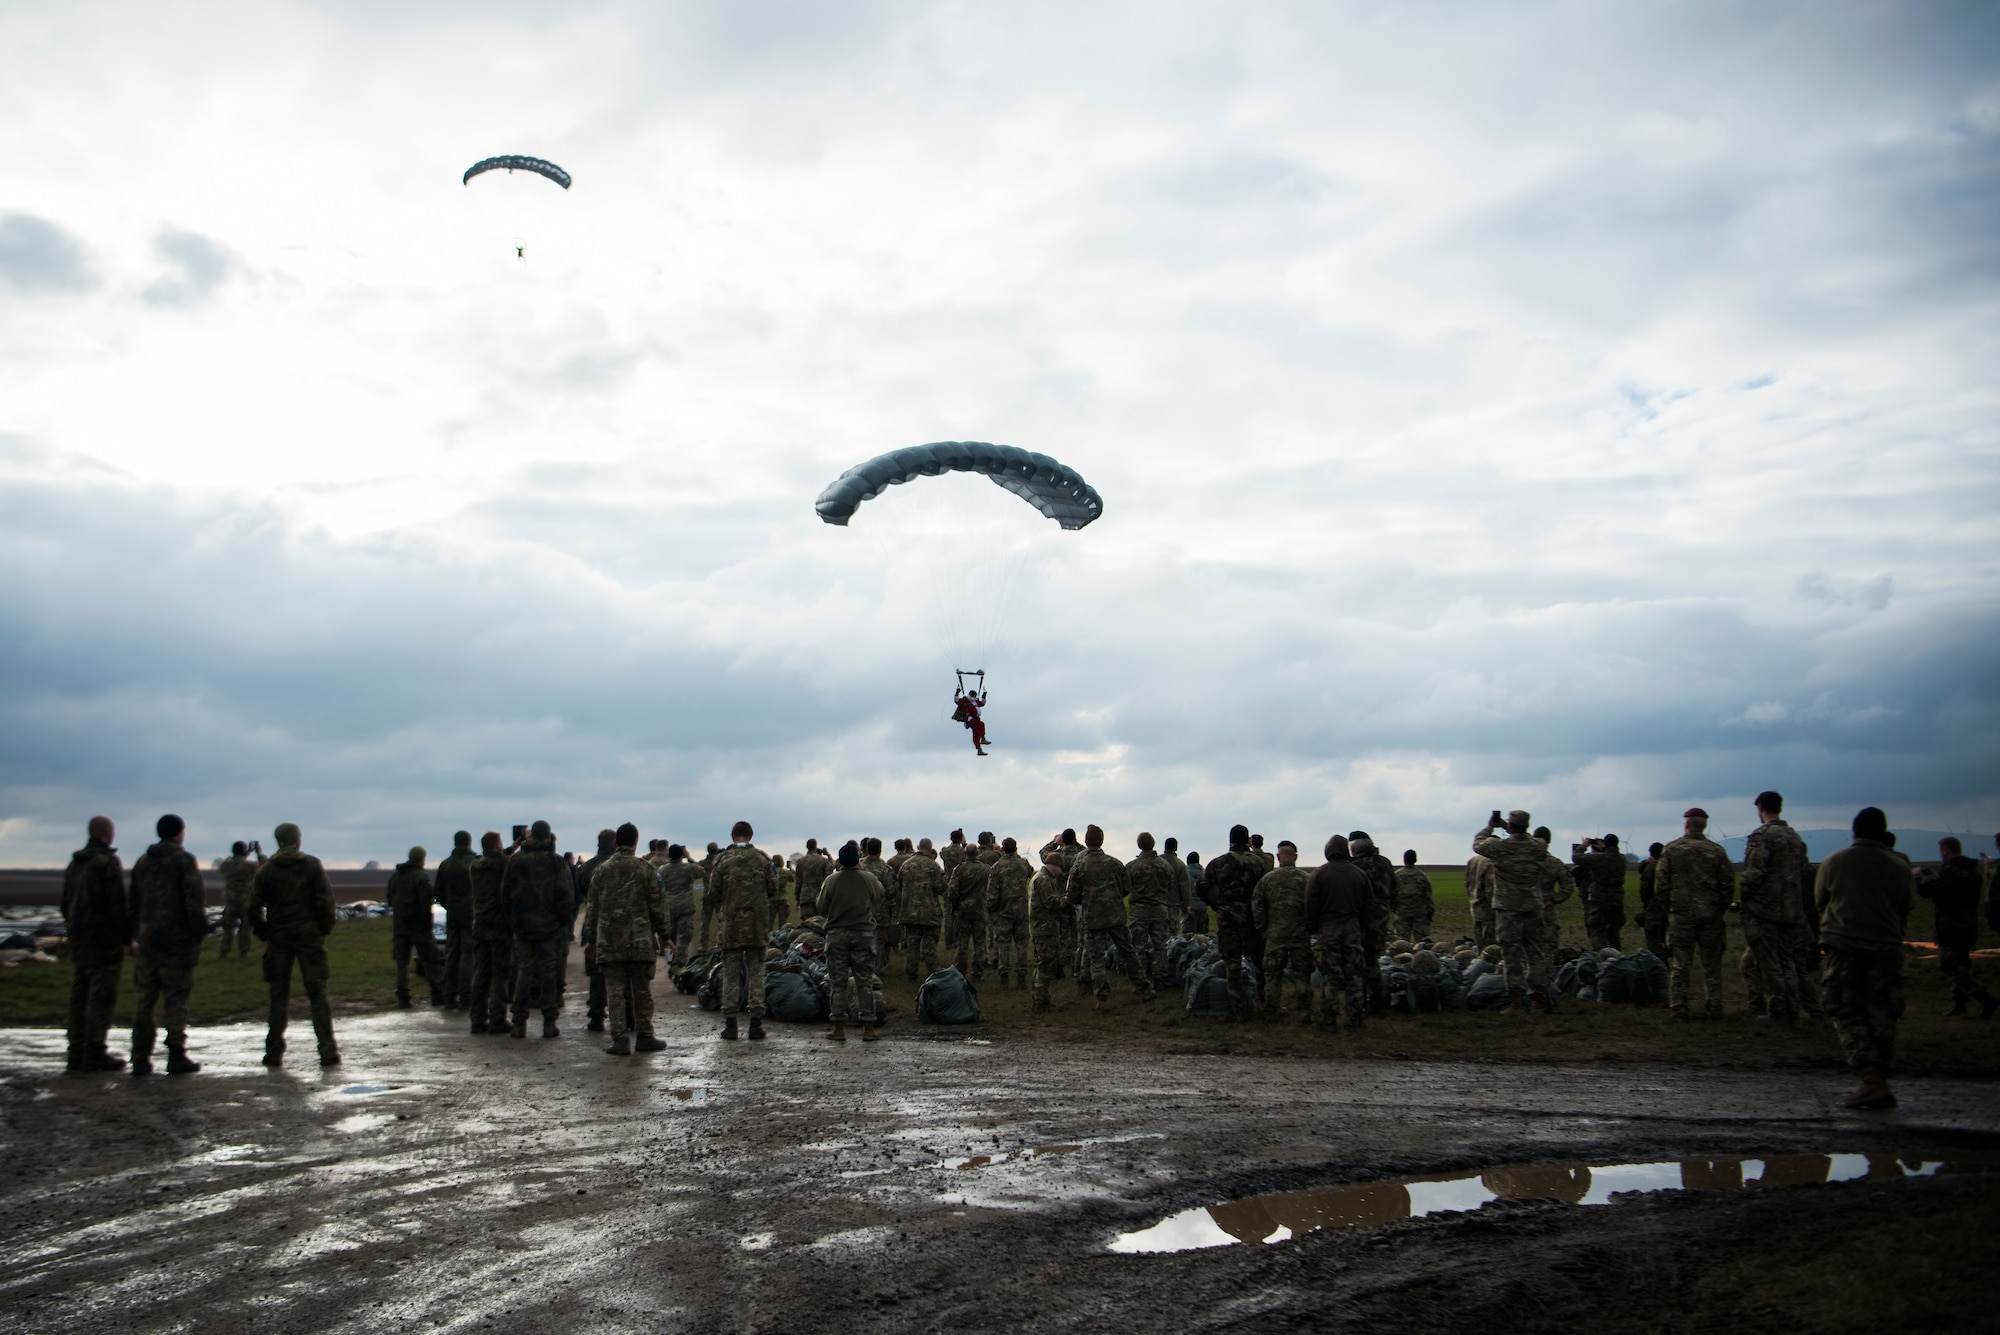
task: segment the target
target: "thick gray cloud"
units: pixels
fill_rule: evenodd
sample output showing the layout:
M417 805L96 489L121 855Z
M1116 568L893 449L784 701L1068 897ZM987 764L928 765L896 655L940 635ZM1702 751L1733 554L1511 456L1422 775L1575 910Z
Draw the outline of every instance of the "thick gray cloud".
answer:
M86 291L96 283L80 243L58 225L35 215L19 212L0 213L0 285L20 294Z

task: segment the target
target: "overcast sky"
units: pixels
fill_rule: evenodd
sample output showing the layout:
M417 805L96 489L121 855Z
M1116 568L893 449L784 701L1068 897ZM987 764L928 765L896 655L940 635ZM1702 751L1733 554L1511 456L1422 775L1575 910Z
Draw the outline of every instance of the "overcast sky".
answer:
M290 818L329 862L351 864L546 815L573 847L607 823L700 843L747 816L767 844L989 828L1030 840L1095 819L1123 853L1142 827L1213 854L1234 820L1311 847L1353 827L1452 862L1491 807L1528 806L1559 833L1666 837L1692 802L1740 834L1759 789L1783 789L1797 825L1841 824L1870 802L1904 826L2000 828L2000 12L1988 5L715 4L0 5L0 865L57 865L101 810L131 851L174 809L203 857ZM842 469L885 450L940 439L996 440L1058 456L1103 493L1104 518L1069 534L980 477L920 480L828 528L811 500ZM949 715L954 666L990 669L992 756L980 760ZM459 175L496 153L541 154L574 174L571 191L529 174Z

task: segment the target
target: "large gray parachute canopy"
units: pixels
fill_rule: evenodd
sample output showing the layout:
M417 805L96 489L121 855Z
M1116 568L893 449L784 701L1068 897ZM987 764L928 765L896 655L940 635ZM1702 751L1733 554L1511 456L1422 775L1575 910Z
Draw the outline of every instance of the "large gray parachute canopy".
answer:
M891 451L846 471L820 494L814 507L827 524L845 526L862 503L876 498L890 486L954 471L980 473L1017 495L1068 530L1082 529L1100 516L1104 507L1100 496L1075 471L1046 455L1010 446L971 441L930 443Z
M571 186L572 178L564 169L547 160L525 155L503 155L480 160L467 169L462 178L462 184L468 184L473 177L494 170L520 170L533 172L553 181L566 190Z

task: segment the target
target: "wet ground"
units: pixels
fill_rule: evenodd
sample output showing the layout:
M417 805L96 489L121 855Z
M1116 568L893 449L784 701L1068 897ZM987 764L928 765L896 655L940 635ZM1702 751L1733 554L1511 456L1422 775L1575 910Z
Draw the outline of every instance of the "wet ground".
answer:
M660 1016L665 1053L612 1060L573 1011L557 1040L467 1037L461 1015L420 1010L342 1022L346 1065L322 1073L299 1027L290 1066L263 1069L259 1027L199 1030L197 1077L63 1076L59 1031L0 1031L0 1102L10 1170L0 1188L0 1330L868 1330L1313 1328L1391 1318L1460 1323L1469 1303L1524 1330L1590 1321L1609 1303L1645 1303L1630 1328L1674 1328L1679 1299L1750 1255L1821 1257L1840 1241L1959 1235L1994 1209L2000 1085L1911 1079L1895 1114L1846 1114L1840 1075L1215 1056L894 1028L881 1044L826 1044L818 1027L773 1026L769 1042L718 1043L715 1019L667 991ZM1195 1250L1139 1249L1129 1240L1177 1220L1200 1231ZM1659 1190L1692 1158L1699 1190ZM1773 1311L1769 1328L1839 1328ZM1763 1329L1755 1305L1737 1305L1739 1327Z

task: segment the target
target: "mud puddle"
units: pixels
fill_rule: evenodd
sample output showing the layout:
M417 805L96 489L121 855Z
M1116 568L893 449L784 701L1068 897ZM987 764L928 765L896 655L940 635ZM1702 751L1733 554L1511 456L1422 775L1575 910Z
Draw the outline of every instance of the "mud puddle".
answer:
M1766 1158L1696 1158L1654 1162L1583 1165L1511 1165L1474 1173L1361 1183L1249 1197L1177 1213L1147 1228L1122 1234L1110 1244L1110 1251L1129 1254L1177 1252L1242 1243L1280 1243L1320 1229L1375 1226L1447 1211L1473 1210L1495 1200L1555 1200L1582 1206L1607 1205L1622 1195L1669 1191L1721 1191L1798 1186L1876 1178L1924 1177L2000 1171L2000 1156L1920 1158L1878 1154L1785 1155Z

